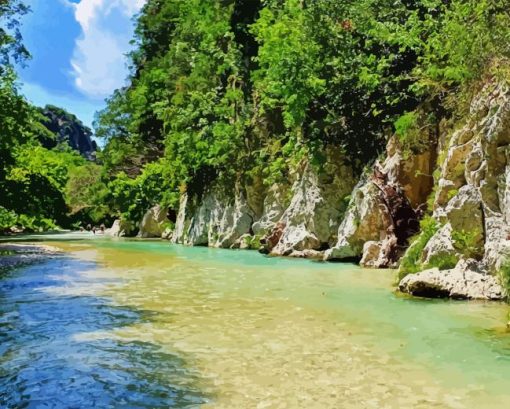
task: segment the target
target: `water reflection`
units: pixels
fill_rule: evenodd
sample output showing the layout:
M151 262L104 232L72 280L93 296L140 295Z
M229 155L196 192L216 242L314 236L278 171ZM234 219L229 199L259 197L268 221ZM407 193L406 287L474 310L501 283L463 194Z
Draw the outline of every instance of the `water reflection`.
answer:
M110 305L107 299L88 296L68 294L65 289L73 279L86 286L78 272L94 267L89 263L61 257L43 264L14 271L3 277L0 282L0 408L80 408L89 407L112 408L181 408L197 406L205 401L204 397L196 386L196 378L182 358L162 351L159 346L148 342L124 341L117 339L89 339L76 335L110 330L150 320L154 317L150 313ZM54 289L63 289L60 295Z

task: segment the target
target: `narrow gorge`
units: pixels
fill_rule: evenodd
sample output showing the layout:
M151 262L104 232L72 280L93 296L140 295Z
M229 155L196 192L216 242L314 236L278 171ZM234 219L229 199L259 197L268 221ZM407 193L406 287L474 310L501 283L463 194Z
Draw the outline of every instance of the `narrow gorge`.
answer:
M400 290L417 295L488 299L502 299L506 297L505 283L510 265L509 195L510 87L491 77L472 99L468 115L457 122L426 127L420 136L425 142L419 152L403 151L396 134L389 139L385 154L364 172L359 180L346 157L326 148L323 153L325 162L316 166L306 157L292 170L288 181L266 186L254 177L242 176L230 184L213 183L201 187L200 193L182 193L179 207L174 219L168 219L168 210L157 206L147 211L139 226L139 237L161 237L177 244L236 249L255 249L271 255L310 258L335 261L360 260L361 266L372 268L399 268ZM114 236L127 233L119 228L108 231ZM419 227L425 223L424 231Z

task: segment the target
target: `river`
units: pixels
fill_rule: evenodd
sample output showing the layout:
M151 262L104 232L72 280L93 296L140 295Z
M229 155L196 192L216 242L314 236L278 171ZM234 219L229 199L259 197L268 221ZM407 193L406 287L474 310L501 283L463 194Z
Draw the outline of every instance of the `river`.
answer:
M114 240L72 240L77 237L54 236L49 244L63 250L62 256L0 275L0 408L405 408L489 408L510 407L510 335L505 328L509 306L496 303L412 299L393 293L394 272L365 270L351 264L338 264L267 257L254 252L173 246L160 241Z

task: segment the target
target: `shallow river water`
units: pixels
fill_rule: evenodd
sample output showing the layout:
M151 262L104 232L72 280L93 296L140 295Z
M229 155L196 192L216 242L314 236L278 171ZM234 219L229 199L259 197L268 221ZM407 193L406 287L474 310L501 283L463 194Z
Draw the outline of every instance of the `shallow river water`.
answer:
M505 328L509 306L496 303L432 301L407 298L393 293L393 272L364 270L352 265L266 257L254 252L181 247L158 241L98 240L71 240L56 236L50 244L64 251L64 256L0 275L0 408L399 408L510 408L510 335Z

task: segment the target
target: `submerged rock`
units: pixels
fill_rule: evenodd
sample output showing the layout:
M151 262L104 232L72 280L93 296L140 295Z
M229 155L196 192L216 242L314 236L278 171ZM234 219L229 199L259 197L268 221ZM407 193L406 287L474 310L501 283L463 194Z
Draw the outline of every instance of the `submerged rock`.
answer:
M461 260L454 269L440 271L438 268L429 269L416 274L411 274L403 278L399 285L400 291L417 296L433 298L474 299L495 300L503 300L506 296L505 291L496 278L488 274L488 272L481 269L479 263L475 260Z

